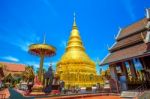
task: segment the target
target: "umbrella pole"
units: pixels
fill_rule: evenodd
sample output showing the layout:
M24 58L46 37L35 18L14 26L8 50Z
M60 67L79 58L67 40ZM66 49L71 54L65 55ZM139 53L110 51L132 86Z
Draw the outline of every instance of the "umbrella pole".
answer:
M40 62L39 75L38 74L39 78L39 80L42 84L43 78L43 67L44 59L44 55L41 55L40 58Z

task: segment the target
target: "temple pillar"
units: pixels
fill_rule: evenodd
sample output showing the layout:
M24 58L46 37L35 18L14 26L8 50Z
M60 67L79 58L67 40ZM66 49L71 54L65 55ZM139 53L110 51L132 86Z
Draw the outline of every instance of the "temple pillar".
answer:
M125 62L121 62L117 64L120 66L120 67L122 74L123 75L119 76L120 86L122 91L126 91L128 89L127 82L128 75L126 67Z
M121 68L122 74L126 76L127 79L128 77L127 69L125 63L126 62L121 62L120 67L121 65Z
M137 77L135 66L133 60L130 60L128 61L131 73L131 74L133 77Z
M110 65L109 67L110 69L111 77L116 80L118 80L116 67L115 65Z

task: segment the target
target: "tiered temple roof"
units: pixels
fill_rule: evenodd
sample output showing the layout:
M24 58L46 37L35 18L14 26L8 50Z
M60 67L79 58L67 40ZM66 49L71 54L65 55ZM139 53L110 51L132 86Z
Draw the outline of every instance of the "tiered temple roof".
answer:
M150 19L149 17L150 13L150 9L147 9L147 16L144 18L126 27L127 28L120 29L118 34L116 38L116 41L110 49L109 47L109 52L110 52L104 59L101 63L100 65L104 65L114 63L121 61L122 61L132 58L138 57L149 54L148 52L149 50L148 48L149 44L147 44L150 38L149 36L150 24ZM148 40L147 41L147 42L144 41Z

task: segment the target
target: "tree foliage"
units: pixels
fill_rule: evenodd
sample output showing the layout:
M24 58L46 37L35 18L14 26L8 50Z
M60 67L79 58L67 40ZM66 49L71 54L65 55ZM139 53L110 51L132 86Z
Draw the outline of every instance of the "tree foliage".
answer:
M22 74L23 79L27 81L28 81L32 80L33 82L34 76L35 78L33 67L31 66L27 66L25 69L25 70Z

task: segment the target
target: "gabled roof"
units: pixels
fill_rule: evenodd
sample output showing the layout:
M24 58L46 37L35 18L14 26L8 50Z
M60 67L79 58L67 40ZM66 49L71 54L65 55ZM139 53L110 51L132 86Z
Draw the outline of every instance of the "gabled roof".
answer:
M109 49L110 52L108 56L102 61L100 65L104 65L116 62L121 61L132 58L138 57L142 55L149 54L148 52L147 54L147 44L145 43L143 38L141 37L147 38L147 42L149 40L147 35L148 31L149 28L147 27L149 20L149 19L145 17L145 18L142 19L137 22L134 23L130 25L125 28L119 30L119 34L117 35L115 44Z
M135 23L130 25L125 28L122 29L120 33L116 39L119 40L123 38L133 34L139 31L142 31L143 29L147 29L145 28L148 22L148 19L146 18L142 18L144 19L137 21L139 22L135 22Z
M3 64L6 70L9 71L16 72L20 72L25 71L25 65L23 64L18 64L6 62L0 62L0 64Z

